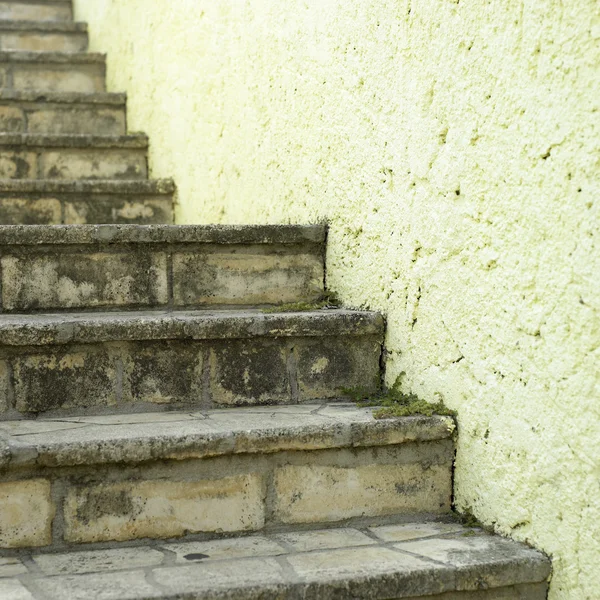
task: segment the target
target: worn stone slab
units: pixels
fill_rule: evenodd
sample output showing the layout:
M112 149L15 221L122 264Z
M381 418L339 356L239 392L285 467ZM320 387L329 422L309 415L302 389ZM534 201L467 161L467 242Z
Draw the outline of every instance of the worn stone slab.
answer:
M90 464L135 463L151 460L195 458L200 459L231 454L268 454L276 452L322 450L341 448L376 447L450 439L454 430L454 421L448 417L409 417L378 420L373 419L373 409L357 407L353 404L341 404L337 411L338 416L320 415L328 406L313 405L240 408L233 410L214 410L195 413L150 413L0 422L0 434L5 434L12 453L4 460L16 468L28 466L70 466Z
M28 589L17 579L0 579L0 597L4 600L34 600L34 597Z
M263 556L273 556L287 554L286 548L272 539L262 536L249 536L202 542L191 542L179 544L175 543L168 544L165 549L176 554L176 563L185 564L218 560L225 560Z
M13 0L5 0L0 3L0 19L7 20L28 20L37 22L42 21L68 21L72 19L72 6L70 1L40 2L33 2Z
M191 481L166 481L157 480L99 484L72 488L67 495L64 508L65 530L65 541L73 543L129 540L143 538L169 538L197 532L236 532L261 529L264 525L263 486L260 476L249 474L211 480Z
M415 523L372 527L369 531L385 542L398 542L410 540L437 536L464 531L464 527L456 523L424 522L422 523Z
M278 542L283 543L292 551L297 552L304 552L349 547L375 545L377 541L357 530L352 528L334 528L332 529L316 530L301 532L294 532L278 534L273 536Z
M0 51L63 52L83 52L87 50L88 44L88 37L85 28L77 28L78 24L68 23L73 28L61 27L37 27L26 28L22 26L10 28L0 22ZM22 25L23 22L12 22Z
M50 492L50 482L43 479L35 479L23 481L0 483L0 547L9 548L35 547L48 545L51 541L51 526L55 511Z
M21 560L17 558L8 557L0 558L0 578L11 577L23 574L28 572L27 567L23 564Z

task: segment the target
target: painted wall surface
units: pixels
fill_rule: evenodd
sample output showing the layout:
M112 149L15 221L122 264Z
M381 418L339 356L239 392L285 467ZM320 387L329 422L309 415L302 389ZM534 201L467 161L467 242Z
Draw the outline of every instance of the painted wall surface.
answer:
M286 0L75 0L77 17L90 22L92 49L109 52L109 89L129 92L129 127L151 135L153 176L174 176L180 191L179 222L313 222L326 218L331 225L328 259L329 284L348 305L382 310L388 315L388 380L401 376L404 388L430 400L442 399L459 413L460 436L456 469L457 506L470 507L483 522L550 553L555 564L550 599L597 600L600 587L600 108L600 4L595 0Z

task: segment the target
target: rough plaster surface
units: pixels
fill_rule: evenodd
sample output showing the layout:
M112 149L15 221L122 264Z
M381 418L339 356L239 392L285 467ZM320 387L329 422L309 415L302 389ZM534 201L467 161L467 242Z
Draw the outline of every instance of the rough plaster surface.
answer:
M346 304L382 310L388 314L388 381L403 373L403 387L431 400L441 399L458 411L460 429L455 489L458 508L470 507L484 523L550 553L555 563L549 599L592 600L600 587L600 502L598 449L600 445L600 257L598 249L598 210L600 17L596 0L496 0L484 1L412 0L292 0L288 2L181 0L75 0L77 18L89 21L92 50L108 51L109 90L129 92L129 129L149 132L153 176L174 176L179 186L178 222L306 222L327 218L331 224L328 251L328 280Z

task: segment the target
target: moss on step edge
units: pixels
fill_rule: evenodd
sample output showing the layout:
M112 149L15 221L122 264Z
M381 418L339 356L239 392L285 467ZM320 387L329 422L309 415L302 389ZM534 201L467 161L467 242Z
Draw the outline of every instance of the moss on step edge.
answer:
M283 304L262 309L262 312L267 313L296 312L303 312L328 308L339 308L339 302L335 293L333 292L326 292L313 302L302 302Z
M456 412L446 407L443 402L429 403L413 394L406 394L401 391L401 378L399 377L391 387L374 393L360 388L343 389L343 393L362 406L379 407L374 413L376 419L417 415L431 416L435 414L442 415L455 416Z

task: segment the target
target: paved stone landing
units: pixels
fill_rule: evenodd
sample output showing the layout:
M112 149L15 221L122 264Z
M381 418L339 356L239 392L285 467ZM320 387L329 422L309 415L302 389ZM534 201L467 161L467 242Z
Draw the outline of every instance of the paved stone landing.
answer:
M17 557L0 558L0 596L5 600L68 600L217 599L370 599L429 598L435 600L543 600L546 596L546 581L550 570L549 563L543 555L525 546L447 521L443 522L417 521L394 525L295 531L209 541L180 543L174 542L116 549L106 549L49 554L26 553Z

